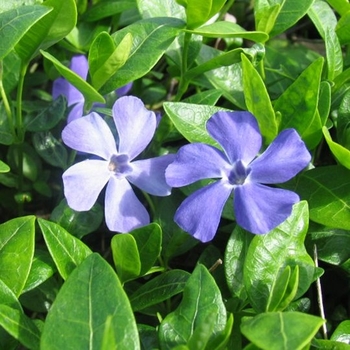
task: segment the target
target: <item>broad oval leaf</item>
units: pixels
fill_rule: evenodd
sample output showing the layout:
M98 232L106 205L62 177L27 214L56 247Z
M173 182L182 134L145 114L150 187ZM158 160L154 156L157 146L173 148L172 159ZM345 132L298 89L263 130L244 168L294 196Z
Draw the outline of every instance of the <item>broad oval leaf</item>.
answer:
M291 215L286 221L265 235L258 235L254 237L249 247L246 258L244 268L244 283L252 306L258 312L262 312L267 311L273 297L272 292L285 269L288 265L292 267L299 266L299 284L296 298L302 296L308 289L315 278L315 267L312 258L308 255L304 246L304 241L308 226L308 204L304 201L297 204L295 204Z
M113 16L136 7L136 0L104 0L95 3L84 15L83 18L86 21L97 21L103 18Z
M213 278L208 271L203 265L198 264L191 276L189 278L184 289L182 301L176 310L165 317L161 324L159 329L160 343L162 349L173 349L175 345L187 344L187 343L201 324L206 322L210 314L215 320L212 332L211 341L220 336L225 329L226 321L226 309L222 299L221 293Z
M17 297L21 294L28 278L33 260L35 239L35 216L27 216L13 219L0 225L0 278L13 292Z
M63 279L67 279L70 274L86 257L92 253L91 251L82 241L71 235L64 229L55 223L39 218L38 222L46 244L59 272Z
M92 349L100 350L106 336L105 328L109 324L108 336L113 333L116 349L140 349L139 339L135 319L128 299L117 276L110 265L97 253L93 253L86 258L71 274L61 288L47 316L41 339L41 348L48 350L60 350L69 348L76 349Z
M255 345L264 350L302 350L308 347L312 339L325 321L322 318L298 312L272 312L268 313L261 313L254 317L243 318L241 326L242 333Z

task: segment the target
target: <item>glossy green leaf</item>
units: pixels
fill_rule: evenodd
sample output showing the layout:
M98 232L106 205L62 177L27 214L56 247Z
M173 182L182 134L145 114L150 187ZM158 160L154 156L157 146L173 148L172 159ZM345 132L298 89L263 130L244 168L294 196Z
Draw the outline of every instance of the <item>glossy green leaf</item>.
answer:
M244 95L247 108L256 118L259 124L260 130L265 140L266 144L270 144L277 135L278 133L278 126L274 110L264 82L260 75L245 55L242 55L243 83Z
M348 230L350 229L350 170L337 165L333 166L319 167L305 172L298 177L297 182L292 188L299 194L301 198L307 200L309 205L309 211L310 219L326 226Z
M125 63L128 58L132 44L132 37L128 32L116 48L113 40L107 32L101 32L95 39L90 47L89 56L89 69L92 85L96 90L99 90L111 76L115 74Z
M181 19L184 21L186 20L186 16L184 7L180 6L175 0L137 0L138 9L143 19L149 18L160 17L173 17Z
M0 48L0 60L2 60L14 47L32 26L44 16L52 10L47 7L39 5L33 5L31 6L23 6L9 10L5 12L0 13L0 37L1 41Z
M95 253L90 255L72 272L60 290L46 318L41 340L41 348L49 350L73 348L100 349L104 341L106 323L110 322L116 346L119 349L140 349L137 329L132 310L126 295L117 276L110 265L99 255Z
M347 12L342 15L337 24L336 29L336 33L341 45L349 44L350 40L350 11L348 10Z
M132 9L136 7L136 0L102 0L97 3L93 6L85 13L83 17L85 21L97 21L103 18L113 16L118 14L124 11Z
M206 129L206 122L214 113L225 109L217 107L177 102L166 102L164 105L164 109L167 114L168 115L178 131L190 142L201 142L213 145L218 145L209 135Z
M342 15L348 11L350 10L350 5L348 1L346 0L327 0L328 3L341 15Z
M0 160L0 173L6 173L10 171L10 167L7 164Z
M350 350L350 346L349 344L336 341L332 340L316 339L315 338L312 342L312 349L332 350Z
M241 328L242 333L255 345L264 350L302 350L309 345L312 339L325 321L321 318L315 316L297 312L271 312L269 313L262 313L254 317L243 318Z
M43 4L52 10L44 17L34 24L21 39L16 46L15 49L18 54L25 63L27 63L34 57L39 54L39 49L46 49L64 38L75 26L77 19L77 13L75 0L66 0L63 2L60 0L46 0Z
M206 37L213 38L241 38L253 41L262 43L268 41L268 36L266 33L257 31L247 31L238 24L227 21L220 21L200 27L194 30L188 30L190 33Z
M24 217L19 217L8 221L0 225L0 272L1 280L6 283L16 296L19 296L23 290L29 275L34 254L35 224L35 216L26 216Z
M322 129L325 139L332 153L339 163L348 169L350 169L350 150L349 150L338 143L332 140L331 136L327 128L324 126Z
M243 281L243 272L244 264L249 245L254 236L237 225L230 236L226 246L225 257L224 261L225 267L225 273L227 284L232 296L236 297L243 302L247 299L247 293Z
M282 275L287 266L293 267L299 266L299 285L295 298L301 297L307 291L314 280L315 272L315 267L312 258L308 255L304 246L304 241L308 226L308 206L305 201L294 205L293 211L290 217L283 223L265 235L258 235L254 237L248 249L244 267L244 282L247 293L252 306L258 312L263 312L268 310L271 301L274 296L272 292Z
M104 97L97 92L94 88L78 75L65 66L58 60L53 56L47 52L41 51L42 55L47 59L51 61L62 76L78 89L84 96L86 101L91 102L89 103L96 102L105 103Z
M226 311L225 306L222 300L221 293L214 280L206 268L199 263L189 278L184 289L182 301L176 310L166 316L162 322L159 329L160 343L162 349L173 349L175 345L185 345L193 335L196 330L201 324L206 322L210 315L215 321L215 325L213 328L210 339L213 340L219 336L225 329L226 321Z
M87 256L91 254L91 250L80 240L71 235L64 229L55 223L39 218L38 222L46 244L59 272L63 279L66 279L71 273Z
M128 59L124 65L108 80L101 90L102 95L108 93L118 88L147 74L159 60L178 34L184 25L183 21L173 18L151 18L134 23L114 33L112 36L117 47L128 33L133 37L133 45Z
M114 235L111 242L111 246L114 264L119 278L122 283L131 280L140 276L141 268L141 264L140 257L136 241L134 237L128 233L123 234L118 234Z
M50 221L53 221L78 238L81 238L86 235L97 230L101 224L103 220L103 209L101 205L97 203L88 211L79 212L74 210L69 207L66 200L64 198L59 204L52 212L50 217Z
M322 135L322 127L319 115L316 111L317 111L320 86L321 77L323 65L323 57L315 61L305 70L299 76L283 93L274 104L275 112L281 113L280 131L287 128L295 128L311 150L313 148L318 144L320 135Z
M167 271L155 277L149 281L145 283L134 293L130 297L130 302L134 311L138 311L167 300L177 294L182 292L188 279L190 275L188 272L181 270L174 269L174 270Z
M141 264L140 275L144 275L149 271L156 261L159 256L161 251L162 237L162 231L160 226L156 223L152 223L148 225L134 230L129 233L134 237L136 242Z
M114 333L113 326L112 322L113 320L112 316L108 316L105 323L105 327L102 341L101 350L117 349L116 345Z
M269 4L264 0L255 1L254 11L255 19L255 25L258 31L262 31L268 34L271 32L274 27L277 18L279 14L281 9L281 5L277 3L273 5Z
M348 344L350 343L350 320L344 320L346 321L342 321L333 332L331 337L330 339L334 341L341 342Z

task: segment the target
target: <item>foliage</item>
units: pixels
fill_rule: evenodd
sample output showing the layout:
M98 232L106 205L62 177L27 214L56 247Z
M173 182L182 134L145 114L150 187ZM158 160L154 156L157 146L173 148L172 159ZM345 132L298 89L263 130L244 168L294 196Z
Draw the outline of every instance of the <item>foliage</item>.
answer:
M349 280L350 276L350 3L345 0L255 0L91 0L7 0L0 3L0 349L175 349L180 350L251 349L350 349ZM119 141L113 120L113 105L123 93L120 88L133 84L128 94L138 97L157 118L156 134L139 157L145 159L176 153L183 145L205 143L215 153L223 150L207 131L207 122L216 112L247 111L255 116L262 138L262 154L284 129L295 128L313 157L307 168L287 182L272 186L295 192L300 198L286 220L266 234L255 235L238 226L233 210L234 190L223 209L215 239L203 244L173 222L175 213L181 202L213 181L203 177L191 185L172 189L171 196L157 197L133 186L136 196L150 216L150 223L123 233L111 232L104 221L104 189L90 211L74 211L66 202L62 174L73 165L87 158L87 154L69 148L62 139L62 131L67 125L67 116L74 106L67 106L67 96L52 98L52 85L59 78L63 78L82 93L85 113L99 113ZM90 67L86 80L70 68L72 56L85 55ZM217 204L215 197L206 212Z

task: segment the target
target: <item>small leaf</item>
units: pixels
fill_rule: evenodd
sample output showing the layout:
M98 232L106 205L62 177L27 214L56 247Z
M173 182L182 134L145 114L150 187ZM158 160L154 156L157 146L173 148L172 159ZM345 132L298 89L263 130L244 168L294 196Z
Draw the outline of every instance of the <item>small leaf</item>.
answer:
M124 234L118 234L114 235L111 242L111 246L113 257L114 264L118 275L121 282L124 283L140 276L141 268L141 264L140 257L136 241L134 237L130 234L126 233Z
M132 294L130 298L130 302L134 311L138 311L144 309L148 307L170 299L173 296L182 292L188 279L190 275L188 272L182 270L178 270L174 269L163 273L142 285L136 292Z
M110 327L108 334L113 334L117 349L140 349L138 333L133 313L127 297L117 276L110 265L98 254L94 253L86 258L71 274L61 288L46 318L41 339L41 348L47 350L60 350L69 348L76 349L100 349L105 341L106 327Z
M177 345L186 345L196 330L201 324L206 322L208 317L212 317L215 321L210 340L212 341L218 337L224 332L226 323L226 311L225 306L222 300L221 293L214 280L206 268L199 263L188 280L185 287L182 300L180 304L176 310L166 316L162 322L159 329L160 343L162 349L172 349Z
M97 2L87 11L85 13L83 17L84 21L97 21L103 18L112 16L134 8L136 7L136 0L103 0L98 2Z
M10 167L7 164L0 160L0 173L6 173L10 171Z
M70 274L87 256L91 254L91 250L80 240L71 235L64 229L55 223L39 218L38 222L48 249L54 261L59 272L63 279L67 279Z
M319 317L298 312L272 312L268 313L262 313L254 317L243 318L241 326L242 333L255 345L264 350L302 350L308 346L320 327L325 321Z
M340 323L334 331L330 339L331 340L348 344L350 343L350 320L345 320Z
M27 216L13 219L0 225L0 273L1 279L13 292L17 297L21 294L28 278L30 271L34 254L35 224L35 216Z

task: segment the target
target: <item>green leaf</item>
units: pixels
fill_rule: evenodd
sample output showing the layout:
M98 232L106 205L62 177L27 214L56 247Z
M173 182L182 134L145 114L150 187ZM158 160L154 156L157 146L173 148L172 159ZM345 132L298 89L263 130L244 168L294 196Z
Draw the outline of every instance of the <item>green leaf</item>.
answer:
M0 173L6 173L10 171L10 167L7 164L0 160Z
M348 344L350 343L350 320L345 320L340 323L334 331L330 339L331 340Z
M142 285L136 292L132 294L130 298L130 302L134 311L138 311L167 300L170 300L171 297L182 292L188 279L190 275L188 272L181 270L174 269L163 273Z
M71 232L75 237L80 238L98 229L101 224L103 220L103 209L101 205L97 203L88 211L79 212L72 209L68 206L67 202L64 198L55 209L51 213L50 220L55 222L69 232Z
M0 13L0 60L2 60L14 47L32 26L44 16L52 10L47 7L39 5L32 5L30 6L23 6Z
M21 294L28 278L30 271L34 254L35 224L35 216L26 216L13 219L0 225L0 274L1 278L13 292L17 297Z
M86 258L71 274L61 288L46 318L41 340L41 348L47 350L72 348L79 349L100 349L105 340L105 330L109 322L112 329L107 333L113 333L117 349L140 349L139 339L133 313L127 297L117 276L110 265L98 254L94 253Z
M266 144L270 144L277 135L278 133L278 126L274 110L269 96L263 80L260 75L245 55L242 55L243 83L244 95L247 108L256 118L259 124L260 130L265 140Z
M336 33L341 45L346 45L350 43L350 11L348 10L347 12L342 15L337 24L336 29Z
M258 30L269 34L273 29L281 9L281 5L277 3L278 4L272 5L267 3L266 0L257 0L254 4L255 26Z
M264 350L303 350L308 346L320 327L326 321L318 317L298 312L271 312L269 313L262 313L254 317L247 317L242 319L241 329L242 333L255 345Z
M180 102L164 102L164 109L167 114L168 115L178 131L190 142L201 142L216 146L218 144L209 135L206 129L206 122L213 114L224 109L219 107L204 105L192 104Z
M108 80L101 90L101 94L106 94L118 88L147 74L159 60L178 34L184 25L182 21L175 18L150 18L152 19L141 20L115 32L112 36L117 47L127 34L131 35L133 39L133 45L128 59L124 65Z
M263 43L268 40L268 36L266 33L257 31L247 31L239 25L235 23L226 21L219 21L201 27L193 30L186 30L187 32L198 35L211 38L241 38L257 42Z
M43 5L47 6L51 11L44 17L33 25L20 40L16 46L15 49L18 54L25 63L26 64L34 57L38 54L40 49L46 49L64 38L75 26L77 19L77 13L75 0L66 0L63 2L60 0L46 0Z
M281 113L280 131L287 128L295 128L306 143L310 149L314 148L318 143L322 134L322 127L319 115L316 111L317 111L323 62L323 58L320 58L315 61L306 69L299 76L275 102L274 106L275 112Z
M314 339L312 342L312 349L332 350L350 350L350 345L349 345L346 343L338 342L338 341L319 339Z
M89 69L92 85L98 91L114 73L115 74L125 63L128 58L132 44L132 36L128 32L117 47L116 47L112 38L107 32L101 32L95 39L92 44L89 53Z
M136 7L136 0L102 0L95 4L87 11L85 13L83 17L84 21L97 21L103 18L113 16Z
M350 150L349 150L341 145L332 140L331 136L327 128L324 126L322 129L324 137L332 153L339 163L348 169L350 169Z
M227 284L232 296L236 297L244 303L247 298L247 293L243 281L243 272L244 264L249 245L254 236L237 225L230 236L226 246L224 263L225 265L225 273Z
M137 4L138 8L140 14L143 19L149 18L160 17L173 17L181 19L185 22L186 16L184 7L179 5L175 0L137 0Z
M160 343L162 349L172 349L177 345L185 345L193 335L198 327L201 327L202 323L206 323L208 317L212 317L215 321L210 340L212 341L221 335L225 329L226 321L226 311L225 306L222 300L221 293L214 280L206 268L199 263L189 278L184 289L182 301L176 310L166 316L161 323L159 331Z
M51 61L62 76L78 89L84 96L87 103L91 103L96 102L105 103L105 98L101 95L89 84L77 74L65 66L58 60L53 56L47 52L41 51L42 55L47 59Z
M307 200L309 205L309 211L310 219L318 223L331 227L348 230L350 229L350 171L340 166L332 166L320 167L304 172L298 177L294 186L287 186L294 189L299 194L301 198Z
M275 297L272 293L287 266L294 267L299 266L299 285L295 298L301 297L307 291L314 280L315 272L315 267L312 259L307 253L304 246L304 241L308 226L308 207L306 201L295 204L291 215L286 221L265 235L258 235L254 237L248 249L244 267L244 282L249 299L252 306L257 312L263 312L268 310L270 304Z
M141 276L147 273L152 267L159 256L161 251L162 237L162 231L160 226L156 223L152 223L148 225L134 230L130 232L136 242L141 264L141 268L140 273Z
M122 283L131 280L140 276L141 268L141 263L137 245L135 238L129 233L119 234L114 235L111 242L111 246L114 264L119 278Z
M341 15L342 15L350 10L350 5L348 1L346 0L327 0L328 3Z
M91 250L80 240L71 235L64 229L55 223L39 218L38 222L46 244L51 255L62 278L66 279L71 273L87 256L91 254Z

